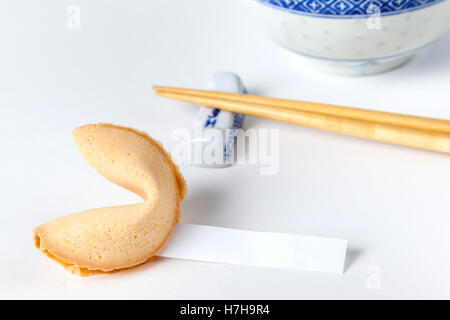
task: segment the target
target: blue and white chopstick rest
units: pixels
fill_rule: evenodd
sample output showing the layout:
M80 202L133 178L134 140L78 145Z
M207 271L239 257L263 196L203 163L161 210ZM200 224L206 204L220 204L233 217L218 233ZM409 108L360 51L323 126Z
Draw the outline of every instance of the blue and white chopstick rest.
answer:
M202 167L217 168L227 167L233 163L235 141L238 133L242 126L245 116L242 114L234 113L215 108L210 108L201 106L194 124L191 142L194 146L194 164ZM230 72L217 72L210 79L207 86L208 90L232 93L247 93L242 81L238 75ZM206 147L214 152L205 152Z

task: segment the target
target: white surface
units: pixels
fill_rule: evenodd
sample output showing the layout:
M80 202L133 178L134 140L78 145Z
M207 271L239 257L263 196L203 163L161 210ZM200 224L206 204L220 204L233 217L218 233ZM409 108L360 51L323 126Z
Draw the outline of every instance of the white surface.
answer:
M160 257L238 265L239 266L246 266L272 268L280 268L294 270L335 273L342 274L344 270L347 245L346 240L281 233L251 231L200 225L185 224L181 223L176 226L171 240L158 255ZM270 256L266 252L271 252Z
M0 178L1 209L0 220L0 298L400 298L450 298L450 158L446 155L369 141L256 118L246 118L246 128L274 128L280 130L280 171L276 176L261 176L259 166L234 166L223 170L181 167L190 188L183 206L182 222L253 230L293 233L349 239L349 254L345 275L339 275L232 266L163 259L120 273L79 279L70 277L64 270L33 247L32 228L59 216L89 208L136 202L137 198L96 174L82 159L71 140L71 129L79 125L98 121L118 123L146 130L170 148L170 134L177 128L189 129L197 111L180 103L155 97L151 90L153 84L195 87L201 88L216 70L229 70L239 73L251 93L431 116L450 119L450 34L400 69L381 75L359 78L349 78L319 74L298 63L295 55L275 46L253 27L239 1L197 0L77 1L82 9L81 30L66 29L66 1L0 1L0 99L1 139Z

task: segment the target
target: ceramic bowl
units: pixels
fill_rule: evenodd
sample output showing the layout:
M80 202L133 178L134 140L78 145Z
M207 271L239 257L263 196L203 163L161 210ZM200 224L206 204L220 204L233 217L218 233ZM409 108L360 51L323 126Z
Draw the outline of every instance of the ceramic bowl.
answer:
M362 75L381 72L394 68L406 62L419 50L426 47L445 33L450 25L450 0L252 0L252 7L262 19L264 30L274 42L309 59L309 63L326 72L347 75Z

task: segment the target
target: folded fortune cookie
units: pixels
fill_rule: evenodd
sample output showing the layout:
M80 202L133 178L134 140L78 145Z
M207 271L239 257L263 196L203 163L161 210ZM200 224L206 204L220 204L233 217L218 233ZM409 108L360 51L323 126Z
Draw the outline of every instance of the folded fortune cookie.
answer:
M169 155L160 144L145 133L129 128L107 124L97 124L84 126L74 129L73 136L76 144L83 157L92 167L109 180L139 195L145 201L138 204L89 210L56 219L39 227L34 230L36 246L50 257L62 264L74 273L83 275L101 272L109 272L135 266L150 260L166 243L180 217L180 206L187 190L185 182Z

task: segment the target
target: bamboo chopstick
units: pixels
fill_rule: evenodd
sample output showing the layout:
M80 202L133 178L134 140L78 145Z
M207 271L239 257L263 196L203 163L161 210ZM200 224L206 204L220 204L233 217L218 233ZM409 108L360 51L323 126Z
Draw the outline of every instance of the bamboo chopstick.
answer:
M153 87L159 96L231 111L310 127L359 137L436 151L450 153L450 121L428 118L359 109L334 106L271 98L196 90L161 87ZM321 112L315 112L315 108Z
M283 99L265 97L243 94L235 94L212 91L179 88L154 86L153 89L158 93L166 92L171 93L184 94L222 99L235 100L241 102L247 102L263 104L268 106L298 110L337 116L358 120L371 121L420 129L444 132L450 134L450 121L416 116L354 108L309 102Z

